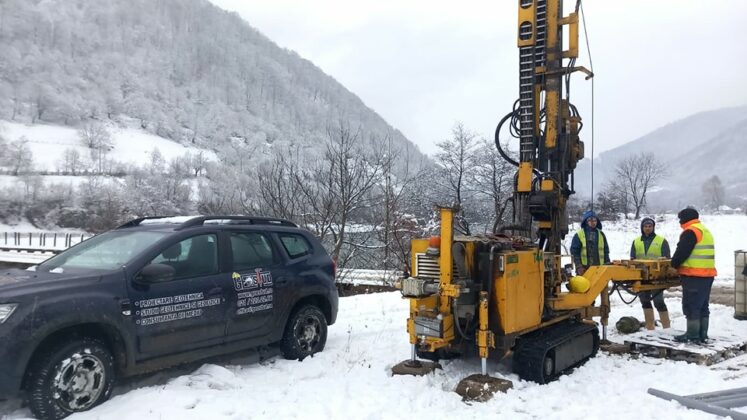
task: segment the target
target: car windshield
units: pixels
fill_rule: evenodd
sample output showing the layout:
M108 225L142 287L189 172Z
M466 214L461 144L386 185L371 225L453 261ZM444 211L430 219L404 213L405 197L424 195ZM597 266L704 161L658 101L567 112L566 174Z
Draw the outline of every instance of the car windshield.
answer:
M137 231L115 230L95 236L63 252L39 265L36 270L62 272L68 268L82 268L102 270L112 270L120 267L165 236L167 233L148 231Z

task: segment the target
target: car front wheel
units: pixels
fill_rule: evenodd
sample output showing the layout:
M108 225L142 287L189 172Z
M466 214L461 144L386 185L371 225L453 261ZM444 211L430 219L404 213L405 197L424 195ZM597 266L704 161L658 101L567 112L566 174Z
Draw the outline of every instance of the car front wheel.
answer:
M297 309L291 316L286 326L280 347L283 354L286 359L293 359L302 360L307 357L323 350L326 342L327 334L327 323L324 315L319 308L313 305L306 305Z
M111 352L102 341L92 338L75 338L50 347L34 360L29 371L27 386L29 405L33 414L39 419L60 419L76 412L85 411L107 400L111 395L115 377L114 360Z

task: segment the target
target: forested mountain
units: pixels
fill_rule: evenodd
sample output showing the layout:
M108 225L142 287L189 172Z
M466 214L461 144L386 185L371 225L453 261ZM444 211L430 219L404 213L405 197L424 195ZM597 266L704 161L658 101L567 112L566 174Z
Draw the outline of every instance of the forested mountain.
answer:
M163 137L220 151L232 140L265 153L271 148L297 147L316 152L327 137L327 129L342 122L361 131L362 138L390 136L395 147L416 161L422 156L415 147L353 94L310 62L287 50L280 48L236 15L222 10L205 0L2 0L0 7L0 119L75 125L89 119L108 120L128 116L136 119L144 129Z
M714 176L718 178L723 188L723 204L738 206L747 202L747 167L744 163L744 156L747 149L747 107L734 107L699 113L671 123L635 140L600 154L595 161L594 169L595 193L602 191L607 182L616 178L615 169L618 162L636 154L647 153L656 159L658 165L666 168L667 175L650 194L647 200L651 211L666 210L675 210L686 205L707 206L709 199L703 191L703 184ZM581 196L588 196L590 192L590 161L587 159L580 163L576 173L576 189Z

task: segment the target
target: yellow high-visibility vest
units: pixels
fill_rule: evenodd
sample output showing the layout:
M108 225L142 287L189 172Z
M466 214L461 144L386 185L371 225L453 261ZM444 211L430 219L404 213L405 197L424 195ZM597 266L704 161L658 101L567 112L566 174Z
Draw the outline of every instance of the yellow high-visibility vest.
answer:
M635 257L637 259L654 259L658 258L662 256L662 249L664 238L658 235L653 238L647 253L645 249L645 244L641 237L637 237L634 241Z
M715 266L715 249L713 236L710 231L697 219L682 225L683 230L691 230L696 236L697 242L691 254L682 264L677 270L679 274L688 276L703 277L715 277L717 273Z
M589 261L587 245L586 240L585 229L582 228L576 232L581 243L581 261L582 265L587 266L589 265ZM605 260L604 250L605 246L605 240L602 234L600 229L594 229L597 231L598 241L598 253L600 264L604 264Z

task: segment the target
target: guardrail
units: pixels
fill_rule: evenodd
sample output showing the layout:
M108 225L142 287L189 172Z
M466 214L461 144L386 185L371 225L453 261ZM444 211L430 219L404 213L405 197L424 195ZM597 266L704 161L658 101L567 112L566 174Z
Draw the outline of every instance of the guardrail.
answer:
M66 249L91 237L92 235L86 234L57 232L0 232L0 263L6 263L23 265L27 264L32 265L40 263L54 255Z
M7 263L25 265L33 265L38 264L62 251L59 249L46 249L22 247L4 246L0 246L0 263Z
M0 245L22 247L48 249L54 249L63 250L82 241L91 237L93 235L72 233L40 232L0 232Z
M343 269L339 271L338 270L336 282L338 283L349 284L357 286L362 286L366 285L375 286L381 286L392 287L397 279L403 278L402 277L401 271L393 270L352 269Z

